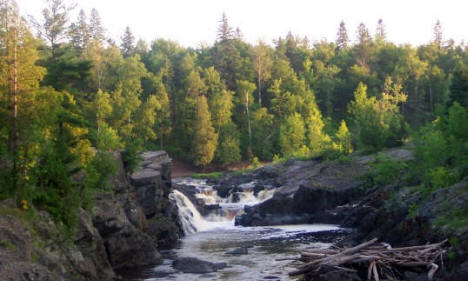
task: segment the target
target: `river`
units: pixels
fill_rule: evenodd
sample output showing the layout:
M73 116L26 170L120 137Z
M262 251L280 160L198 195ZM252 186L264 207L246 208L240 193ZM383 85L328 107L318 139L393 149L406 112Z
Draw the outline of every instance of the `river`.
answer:
M162 252L164 260L161 265L143 270L134 275L130 280L168 280L181 281L204 280L230 280L234 281L247 280L295 280L288 276L288 272L294 269L295 262L287 259L296 256L300 250L311 248L324 248L332 246L330 242L341 235L344 231L337 226L320 224L271 226L261 227L243 227L234 225L235 216L242 214L244 206L258 204L274 195L275 189L260 191L255 194L252 189L253 183L244 184L236 194L232 194L226 198L219 197L214 189L203 180L185 178L174 180L174 183L188 186L194 190L196 198L203 201L206 205L219 206L209 213L202 216L193 203L181 191L175 190L170 196L178 205L180 218L186 235L174 249ZM229 266L215 272L201 274L187 273L174 269L173 262L181 257L193 257L206 261L217 263L225 263Z

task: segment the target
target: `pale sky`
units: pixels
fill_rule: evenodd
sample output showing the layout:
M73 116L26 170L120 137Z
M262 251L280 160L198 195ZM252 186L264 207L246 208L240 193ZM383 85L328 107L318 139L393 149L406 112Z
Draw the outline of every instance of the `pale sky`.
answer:
M77 11L84 9L89 16L90 9L95 8L99 11L108 35L118 42L126 26L129 25L135 36L149 42L157 38L171 39L185 46L197 47L203 42L210 45L214 43L217 27L223 11L227 14L231 26L240 28L246 41L254 43L260 38L271 44L273 39L286 35L289 30L295 35L307 36L311 42L325 38L330 41L335 40L339 22L344 19L350 38L354 41L357 25L361 22L365 23L373 35L378 19L382 18L386 26L388 39L396 43L410 43L414 45L424 44L433 39L433 25L439 19L442 25L445 39L454 39L457 44L463 40L468 42L468 0L326 0L122 0L65 0L69 3L78 3ZM44 0L17 0L23 14L38 17L45 5Z

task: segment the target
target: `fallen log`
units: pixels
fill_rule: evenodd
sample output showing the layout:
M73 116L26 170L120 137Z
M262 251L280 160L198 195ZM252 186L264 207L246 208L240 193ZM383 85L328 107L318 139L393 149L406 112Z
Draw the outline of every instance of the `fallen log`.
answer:
M299 260L306 264L298 266L297 270L290 272L289 275L293 276L307 273L313 275L323 271L324 267L331 270L340 270L352 272L367 269L368 280L380 281L384 277L389 280L398 280L397 277L400 268L409 268L413 270L419 270L424 269L428 270L427 275L429 281L432 281L435 274L439 268L438 262L442 262L442 257L445 252L443 245L447 242L446 240L438 243L425 245L396 248L392 248L388 243L377 243L377 239L375 238L351 248L343 249L336 248L332 249L309 249L301 253Z

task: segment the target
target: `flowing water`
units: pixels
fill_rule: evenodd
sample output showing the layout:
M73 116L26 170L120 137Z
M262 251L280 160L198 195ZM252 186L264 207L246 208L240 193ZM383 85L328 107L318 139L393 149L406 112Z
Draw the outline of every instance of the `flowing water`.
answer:
M250 183L239 186L237 194L232 194L227 198L220 198L216 191L203 180L187 179L177 180L176 183L188 185L194 190L197 200L201 200L207 205L218 205L209 214L202 216L190 199L177 189L169 196L176 202L179 209L179 216L186 234L175 249L163 252L164 261L162 265L139 272L138 277L132 280L168 280L181 281L204 280L229 280L236 281L247 280L294 280L286 274L294 268L294 262L286 259L297 255L300 250L308 248L327 247L332 245L323 241L330 242L340 230L337 226L317 224L307 225L292 225L261 227L242 227L234 225L235 216L242 214L244 206L258 204L270 198L275 193L274 189L260 191L255 194L253 190L254 183ZM204 274L193 274L185 273L175 270L172 266L173 261L182 257L192 257L211 262L225 262L229 266L216 272ZM236 249L247 249L247 254L235 255L227 253Z

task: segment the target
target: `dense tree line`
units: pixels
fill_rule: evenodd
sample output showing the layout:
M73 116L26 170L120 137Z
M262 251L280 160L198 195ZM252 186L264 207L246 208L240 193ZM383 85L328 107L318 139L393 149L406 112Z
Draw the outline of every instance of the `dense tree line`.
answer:
M53 211L78 204L80 195L89 187L101 187L112 167L106 163L107 151L125 148L129 166L135 152L145 149L165 149L202 167L212 163L224 165L255 157L266 161L282 157L335 157L352 152L353 148L369 151L402 144L412 128L417 128L443 114L454 101L458 105L449 115L464 116L453 111L463 111L468 104L468 50L464 44L456 45L450 40L444 40L440 23L435 24L433 41L421 46L397 45L387 40L384 22L379 20L376 32L372 34L364 24L358 25L354 42L344 22L339 24L336 42L319 41L313 42L289 33L270 44L260 41L255 46L244 41L240 31L231 27L224 13L219 23L217 39L212 46L185 48L169 40L157 39L152 42L137 41L128 26L119 45L108 37L97 10L80 11L77 19L70 19L70 13L75 7L66 5L63 0L48 0L41 19L27 21L21 17L14 0L1 0L0 61L0 149L4 188L2 194L32 201ZM86 170L86 186L80 186L72 177ZM56 217L65 222L73 221L72 214L57 213Z

